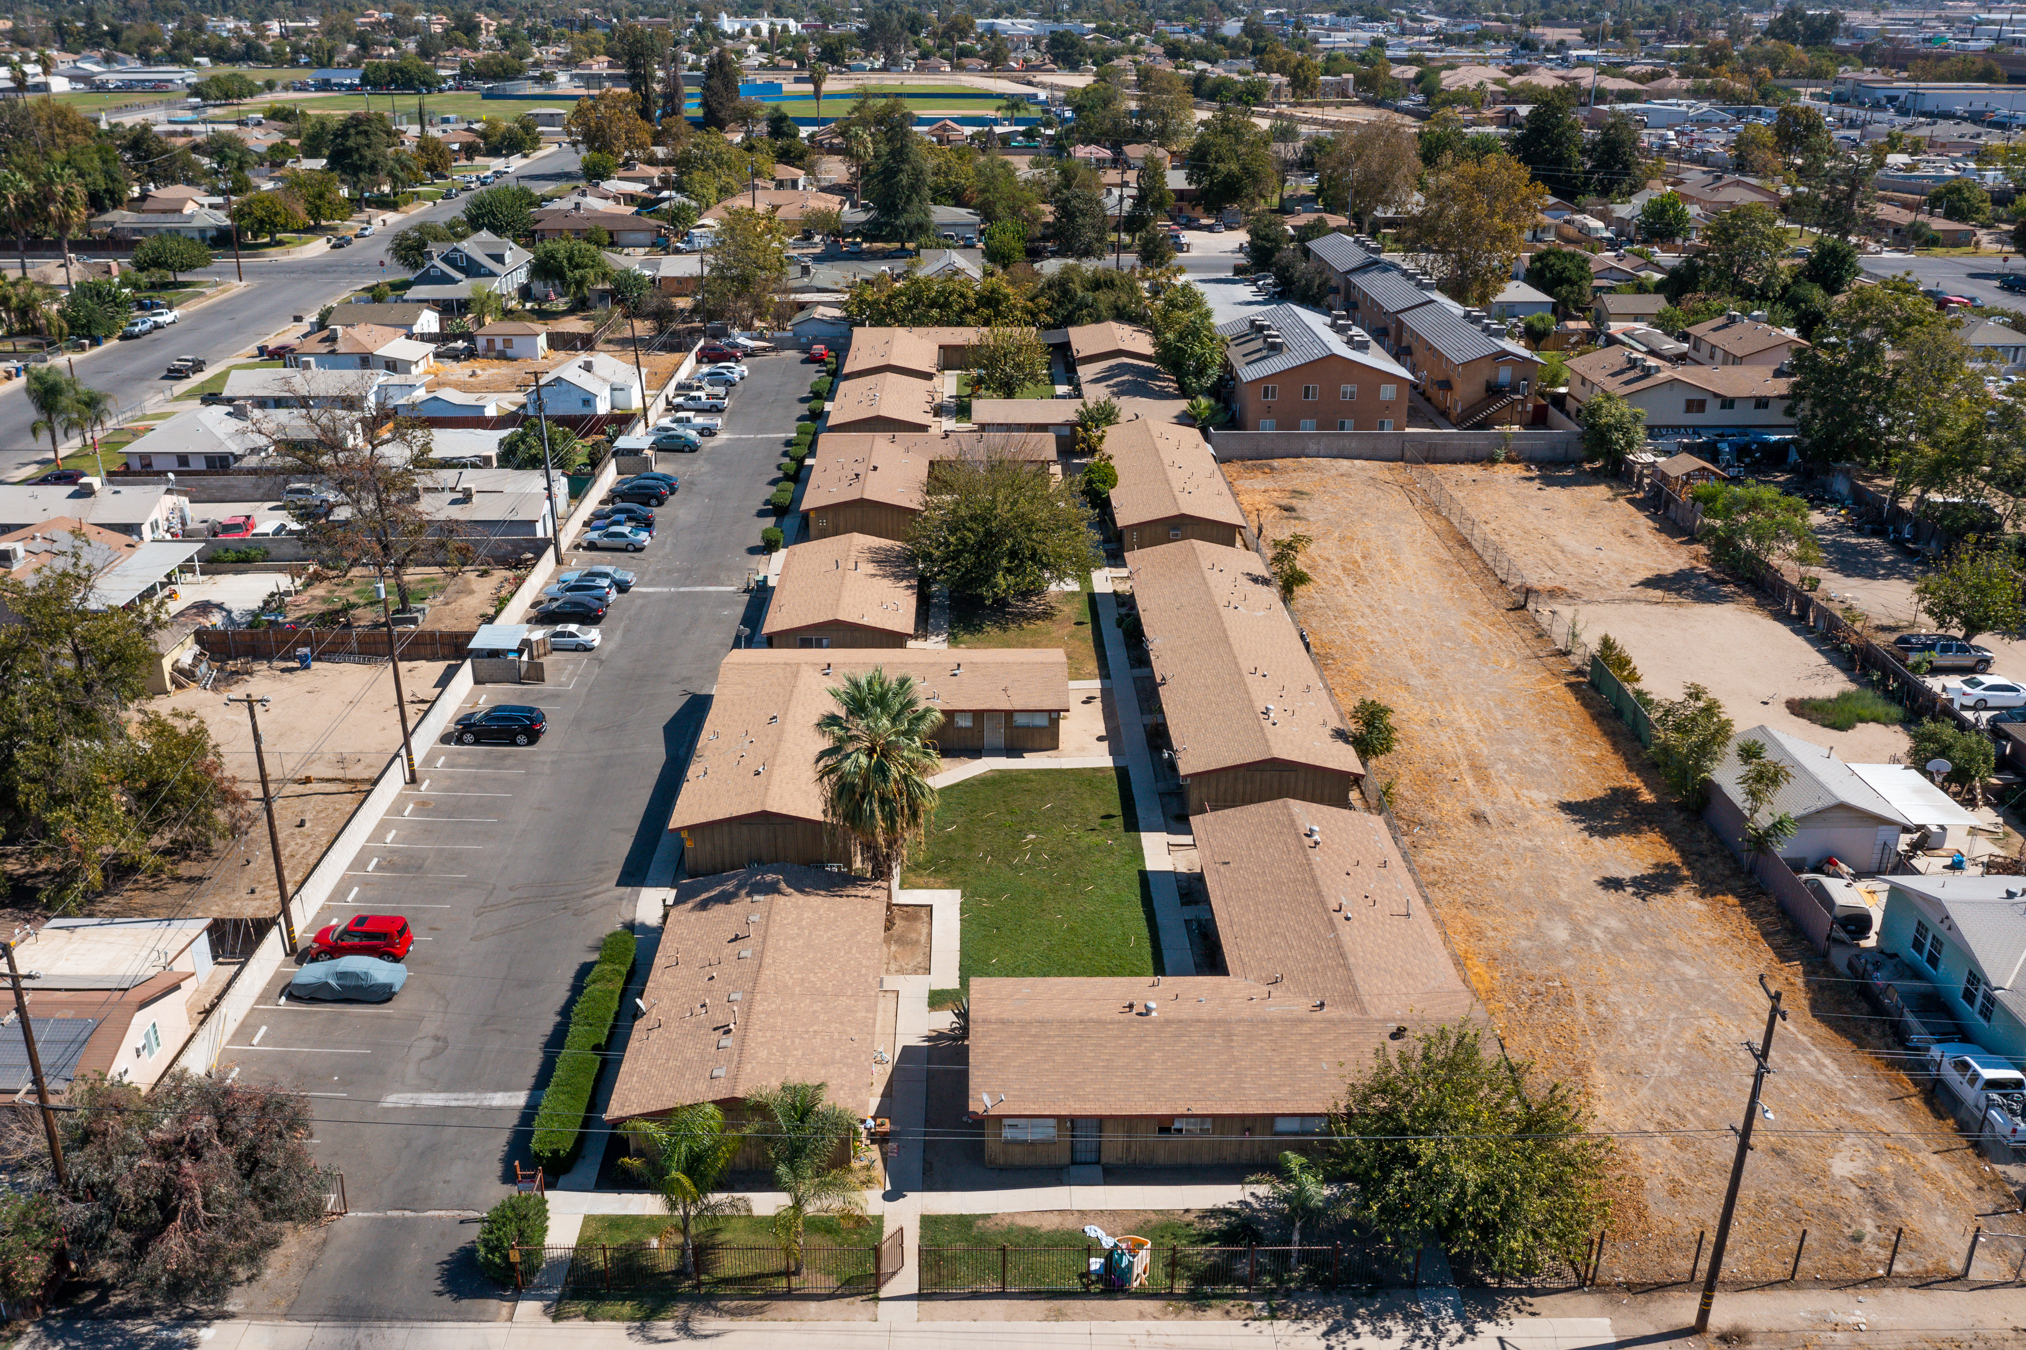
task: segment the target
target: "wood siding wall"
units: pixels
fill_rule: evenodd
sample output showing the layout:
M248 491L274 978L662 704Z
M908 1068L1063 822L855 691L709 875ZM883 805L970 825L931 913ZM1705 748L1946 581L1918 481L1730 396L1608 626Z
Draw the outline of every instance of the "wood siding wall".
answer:
M1148 547L1155 547L1182 540L1194 540L1224 547L1246 548L1243 529L1227 523L1185 516L1177 516L1153 521L1136 523L1119 529L1121 544L1128 551Z
M1326 1140L1319 1136L1275 1135L1273 1116L1212 1116L1209 1135L1177 1135L1160 1133L1174 1118L1164 1117L1108 1117L1101 1120L1100 1161L1103 1166L1173 1166L1272 1165L1283 1152L1317 1153ZM1057 1140L1051 1143L1007 1143L1000 1138L1001 1121L987 1119L984 1137L984 1161L990 1167L1063 1167L1070 1162L1072 1120L1066 1117L1057 1119Z
M1288 798L1342 808L1348 807L1358 779L1350 773L1308 765L1284 764L1278 767L1262 765L1192 775L1187 783L1187 811L1191 816L1210 811Z
M821 822L764 813L731 821L702 824L685 830L684 864L689 875L700 876L740 869L752 864L792 863L819 866L832 863L850 865L849 850L839 841L833 840Z
M946 711L944 721L933 737L942 753L968 755L976 753L984 749L985 713L972 712L972 725L967 728L957 726L952 715ZM1004 747L1007 751L1030 752L1057 749L1060 744L1060 719L1052 718L1046 727L1017 727L1012 724L1012 713L1005 713Z
M809 521L811 539L822 539L845 533L860 533L887 540L903 541L918 512L894 505L861 501L841 503L810 509L805 505L805 517Z
M804 646L800 638L827 638L830 648L904 648L909 640L904 635L839 623L826 623L779 631L768 635L769 645L779 648L793 649Z

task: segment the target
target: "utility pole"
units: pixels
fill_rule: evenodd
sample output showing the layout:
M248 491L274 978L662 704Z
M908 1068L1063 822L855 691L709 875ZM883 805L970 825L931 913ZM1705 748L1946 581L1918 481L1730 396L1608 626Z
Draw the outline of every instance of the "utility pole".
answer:
M243 703L248 710L256 756L276 881L280 897L279 914L285 951L290 956L295 955L298 948L297 935L290 903L290 893L280 846L274 807L274 798L264 757L264 746L257 718L256 703L264 707L271 701L267 696L227 696L225 704Z
M416 768L405 705L405 695L402 686L395 630L383 575L375 584L376 593L381 602L389 636L390 660L397 703L397 712L401 729L404 760L404 781L411 784L416 781Z
M541 386L542 372L538 370L535 378L532 400L536 407L539 432L543 450L545 496L549 509L552 551L556 564L560 567L562 562L560 540L562 522L555 500L550 442L546 419L546 405Z
M244 283L243 265L241 257L238 229L236 221L232 214L233 210L232 192L227 184L224 193L227 217L229 222L235 261L236 278L240 283Z
M1782 992L1771 990L1762 973L1758 982L1770 1001L1762 1042L1756 1049L1748 1041L1742 1044L1755 1058L1755 1069L1742 1127L1737 1130L1738 1144L1724 1202L1711 1253L1710 1263L1696 1315L1694 1330L1699 1335L1707 1331L1714 1299L1755 1123L1762 1110L1770 1120L1773 1116L1760 1104L1765 1077L1773 1071L1768 1063L1777 1024L1789 1016L1782 1006Z
M14 936L0 945L4 953L17 1013L21 1023L25 1048L51 1155L55 1177L60 1188L67 1187L67 1175L61 1144L52 1109L18 969L15 960L15 945L20 935L18 929Z

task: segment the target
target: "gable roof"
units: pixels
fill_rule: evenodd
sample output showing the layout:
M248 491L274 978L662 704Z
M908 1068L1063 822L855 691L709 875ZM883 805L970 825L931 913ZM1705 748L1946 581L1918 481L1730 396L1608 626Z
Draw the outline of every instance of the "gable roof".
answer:
M940 344L917 329L890 328L859 328L854 333L839 370L840 378L845 381L860 375L892 370L928 377L934 376L940 370Z
M844 380L834 392L833 403L827 415L826 426L846 430L859 423L875 421L898 421L917 430L928 431L939 423L938 409L942 399L942 379L884 370Z
M1486 358L1518 360L1539 364L1539 358L1519 344L1493 334L1464 315L1440 305L1418 307L1399 316L1399 322L1416 337L1457 365Z
M1297 763L1360 776L1364 769L1320 676L1260 559L1245 550L1185 540L1129 554L1132 586L1180 774L1184 776L1274 761Z
M818 625L839 623L912 638L916 629L919 577L904 545L865 534L847 533L793 545L785 551L762 630L768 637Z
M1104 321L1067 328L1064 332L1073 358L1078 365L1117 356L1131 356L1151 360L1154 354L1153 341L1150 332L1137 326L1111 321Z
M1403 273L1391 269L1383 270L1375 269L1358 275L1354 283L1373 303L1388 314L1396 316L1422 306L1439 302L1441 298L1437 293L1418 284ZM1368 326L1375 321L1374 316L1361 316L1361 322Z
M1998 1002L2020 1020L2026 1022L2026 991L2019 987L2026 978L2026 885L2014 876L1978 876L1941 873L1894 875L1886 878L1891 887L1922 899L1940 913L1942 929L1964 946L1982 969Z
M1737 804L1746 800L1739 781L1743 766L1737 755L1738 744L1753 739L1765 745L1767 757L1793 769L1791 780L1774 797L1766 809L1773 813L1788 813L1805 826L1807 817L1837 806L1852 809L1910 830L1914 825L1880 793L1829 750L1763 724L1742 732L1733 740L1724 760L1710 777Z
M1310 241L1307 245L1308 250L1338 273L1348 273L1378 261L1378 257L1347 235L1340 233L1333 233Z
M1762 352L1785 346L1808 346L1799 336L1782 329L1733 313L1694 326L1686 330L1688 336L1701 338L1706 346L1741 359Z
M336 328L359 324L381 324L405 328L410 327L426 312L435 312L433 306L418 302L402 302L390 301L381 303L349 302L334 306L327 322L327 327Z
M1959 336L1968 346L1984 348L1999 348L2026 345L2026 334L2008 325L1989 320L1981 319L1963 325L1959 330Z
M120 449L120 453L130 458L138 454L172 453L189 454L228 454L236 458L266 449L271 440L247 419L234 416L228 407L207 406L175 414Z
M1271 306L1219 325L1216 331L1228 339L1230 364L1239 381L1247 383L1303 366L1334 355L1377 371L1409 378L1404 367L1375 346L1359 351L1328 327L1327 317L1298 306L1284 304ZM1269 350L1263 333L1254 331L1253 320L1257 318L1280 333L1281 351Z
M817 440L802 498L804 513L852 502L873 502L912 511L921 509L932 464L937 461L992 456L1046 464L1057 460L1054 437L1047 433L885 433L873 434L827 433Z
M1189 517L1243 529L1246 522L1242 511L1208 444L1195 428L1141 417L1117 423L1105 432L1104 446L1118 472L1118 482L1109 496L1115 523L1120 529L1176 517Z
M1670 304L1665 295L1657 293L1649 294L1621 294L1608 292L1594 296L1594 305L1611 317L1640 318L1650 318Z

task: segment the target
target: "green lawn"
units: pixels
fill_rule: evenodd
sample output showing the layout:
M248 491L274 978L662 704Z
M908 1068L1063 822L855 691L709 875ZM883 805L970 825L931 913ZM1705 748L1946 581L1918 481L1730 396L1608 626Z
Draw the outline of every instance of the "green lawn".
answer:
M640 1244L663 1233L673 1222L665 1215L592 1215L585 1218L578 1240L579 1255L571 1283L554 1314L557 1320L654 1321L679 1317L696 1294L673 1273L649 1285L605 1292L603 1288L607 1261L605 1253L584 1251L599 1244ZM755 1272L745 1276L711 1275L707 1256L704 1294L739 1294L756 1297L784 1291L770 1217L729 1216L715 1221L705 1243L722 1248L760 1249L724 1256L722 1269ZM809 1273L822 1274L834 1263L821 1247L841 1247L855 1250L834 1260L836 1270L851 1277L842 1293L872 1293L869 1260L861 1251L877 1244L883 1233L883 1218L868 1215L848 1229L836 1216L816 1215L807 1219L805 1257ZM648 1259L674 1267L678 1259L672 1254ZM610 1260L614 1271L623 1271L625 1258L615 1254Z
M1026 1247L1081 1248L1092 1243L1079 1226L1049 1227L995 1223L1000 1216L989 1214L925 1214L920 1216L920 1245L927 1247ZM1160 1246L1195 1245L1208 1241L1201 1212L1189 1210L1162 1211L1165 1217L1155 1220L1140 1219L1131 1232Z
M280 368L284 362L278 361L267 361L242 362L217 370L197 385L180 391L178 399L199 398L208 394L222 394L226 378L231 369L250 368Z
M414 93L388 93L319 95L295 91L280 91L249 102L247 110L265 113L269 107L300 102L307 111L322 114L374 111L403 115L413 126L418 98ZM524 111L543 106L572 107L577 99L568 95L558 95L554 101L485 100L478 92L422 95L425 113L431 117L450 114L462 119L498 115L510 121Z
M1061 648L1066 652L1069 680L1100 679L1101 672L1088 590L1077 592L1052 592L1015 606L980 609L953 606L949 641L952 647L991 648Z
M942 790L937 818L903 882L909 887L962 889L962 976L1059 976L1136 976L1157 973L1156 957L1141 879L1142 857L1121 793L1120 769L995 771Z

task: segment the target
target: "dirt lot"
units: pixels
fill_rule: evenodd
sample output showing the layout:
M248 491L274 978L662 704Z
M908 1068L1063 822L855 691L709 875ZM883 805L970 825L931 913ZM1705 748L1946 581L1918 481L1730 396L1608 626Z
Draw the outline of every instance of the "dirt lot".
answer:
M504 594L510 593L518 583L517 575L501 567L484 567L454 573L432 568L416 568L408 574L410 593L415 603L428 605L426 627L439 630L474 629L488 620ZM370 571L354 571L342 577L329 577L302 588L286 605L286 612L293 618L315 615L349 602L357 606L353 620L362 625L380 623L380 605L374 590L375 578ZM398 596L390 584L389 597L398 604Z
M1316 539L1307 564L1316 581L1296 604L1339 702L1374 696L1395 707L1401 748L1376 765L1460 963L1512 1054L1591 1091L1602 1128L1633 1133L1620 1140L1624 1170L1611 1225L1611 1270L1628 1278L1683 1279L1699 1232L1714 1225L1734 1145L1730 1134L1748 1089L1750 1061L1739 1043L1760 1036L1767 1008L1755 978L1765 972L1785 994L1792 1018L1780 1028L1766 1100L1777 1119L1760 1124L1725 1272L1734 1279L1785 1277L1800 1228L1811 1230L1803 1276L1872 1273L1883 1267L1896 1227L1906 1226L1898 1270L1940 1272L1960 1263L1977 1214L2012 1204L1902 1075L1879 1068L1862 1008L1698 822L1668 802L1638 743L1518 610L1452 527L1413 492L1399 467L1351 462L1280 462L1228 466L1242 504L1271 537L1301 530ZM1580 536L1560 517L1511 536L1509 546L1548 548L1532 535ZM1561 585L1599 588L1570 544L1562 545Z
M546 375L586 353L557 350L540 359L524 361L482 358L440 364L436 387L471 392L508 392L530 388L537 369ZM649 391L662 389L689 353L652 352L643 349L641 363ZM634 360L630 343L605 341L596 348L630 366Z
M1702 684L1720 699L1741 730L1761 723L1835 750L1845 761L1884 762L1907 749L1907 737L1899 728L1864 722L1848 732L1820 726L1786 711L1787 699L1829 697L1854 686L1847 661L1803 625L1777 616L1749 589L1720 578L1709 569L1706 552L1674 525L1637 507L1624 484L1560 465L1445 468L1442 481L1509 552L1535 587L1535 607L1555 615L1558 634L1573 616L1590 642L1608 632L1630 651L1649 691L1659 698L1675 698L1689 681Z

